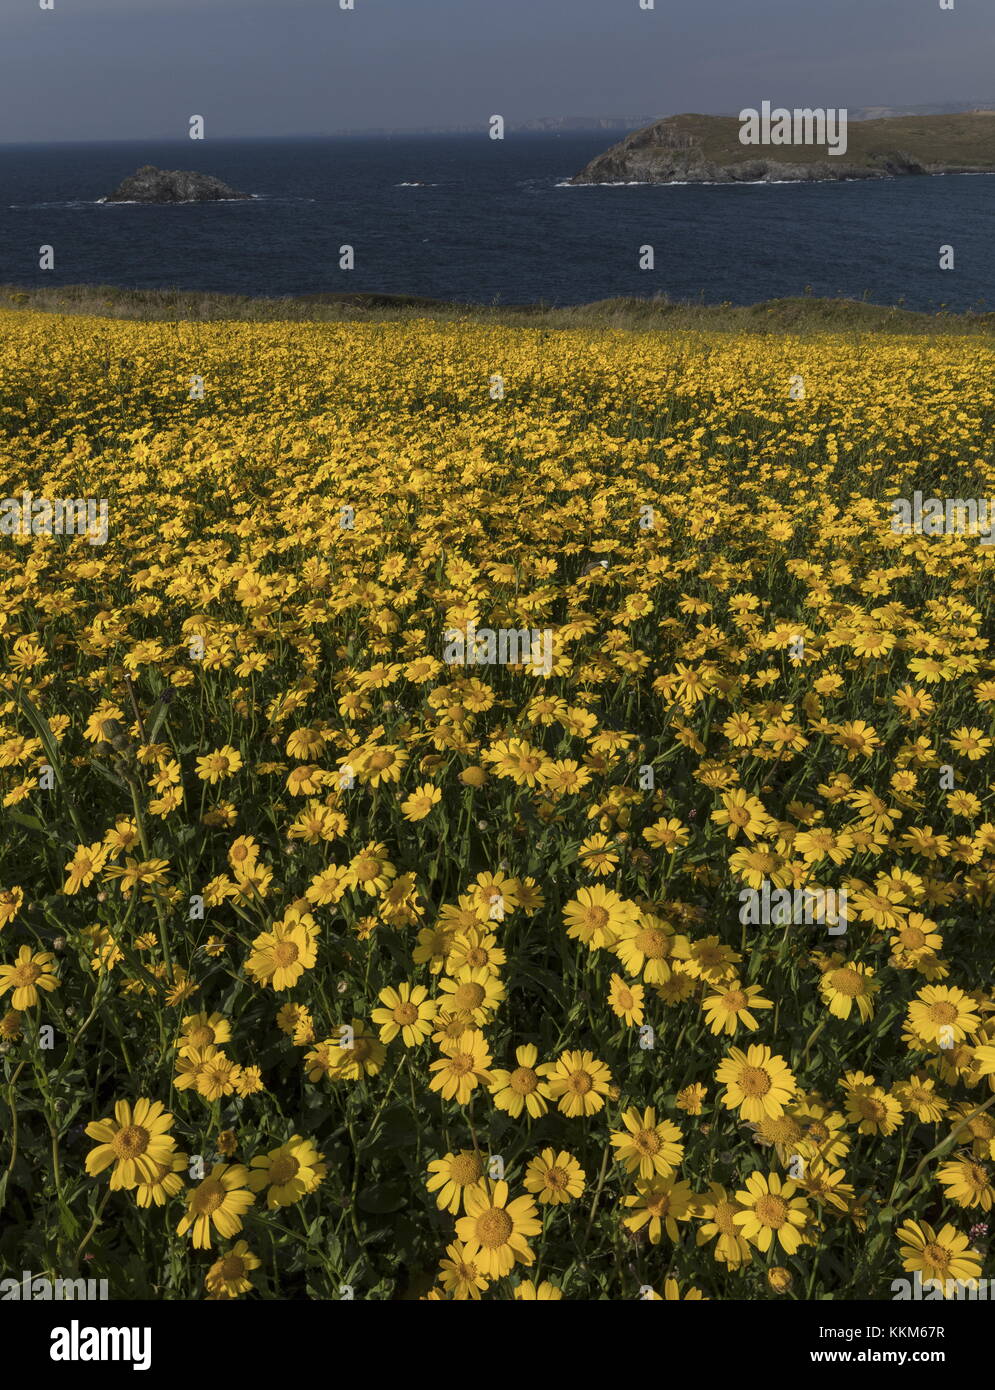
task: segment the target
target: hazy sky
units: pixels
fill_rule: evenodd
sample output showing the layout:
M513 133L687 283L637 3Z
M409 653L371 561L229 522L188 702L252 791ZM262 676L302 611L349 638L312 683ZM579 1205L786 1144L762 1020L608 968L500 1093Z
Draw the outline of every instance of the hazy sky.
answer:
M940 10L940 0L655 0L655 10L641 11L638 0L354 0L354 11L342 11L339 0L52 0L53 10L41 10L39 0L0 0L0 141L185 138L190 115L204 115L208 138L316 133L376 127L416 128L476 123L500 112L509 123L545 116L669 114L684 111L733 112L766 99L785 105L842 106L927 104L995 97L995 7L992 0L954 0L954 11Z

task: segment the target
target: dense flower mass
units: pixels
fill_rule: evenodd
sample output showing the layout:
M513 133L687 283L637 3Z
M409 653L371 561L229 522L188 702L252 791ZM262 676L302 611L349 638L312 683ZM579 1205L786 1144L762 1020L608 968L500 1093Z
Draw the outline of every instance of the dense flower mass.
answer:
M506 1299L890 1298L895 1278L969 1279L992 1273L988 1228L995 1195L995 834L994 550L974 534L892 529L892 498L994 498L995 352L979 338L864 339L562 331L453 324L145 324L1 314L5 495L107 500L107 537L0 532L0 1067L1 1251L3 1263L107 1276L114 1297Z

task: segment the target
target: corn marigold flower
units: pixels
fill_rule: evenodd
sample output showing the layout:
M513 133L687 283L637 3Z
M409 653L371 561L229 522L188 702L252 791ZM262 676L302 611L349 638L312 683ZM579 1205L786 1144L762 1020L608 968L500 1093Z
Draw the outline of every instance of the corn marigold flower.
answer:
M165 1111L161 1102L140 1098L133 1107L128 1101L118 1101L115 1105L113 1118L90 1122L85 1129L87 1136L99 1142L86 1157L86 1172L95 1177L113 1164L110 1183L111 1190L133 1189L141 1183L153 1183L159 1181L163 1170L171 1171L176 1140L168 1133L173 1123L173 1115Z
M232 1239L242 1228L242 1217L256 1199L254 1193L247 1189L249 1170L244 1165L213 1164L209 1175L186 1194L187 1209L177 1226L177 1234L183 1236L191 1232L194 1249L210 1249L214 1231L225 1239Z
M727 1109L738 1109L746 1121L758 1121L767 1116L780 1116L797 1092L797 1083L784 1059L774 1054L764 1045L751 1045L746 1052L734 1047L720 1064L715 1074L716 1082L727 1087L721 1099Z
M603 1108L612 1080L610 1069L604 1062L597 1060L591 1052L567 1050L562 1053L547 1074L547 1084L551 1097L558 1100L558 1108L569 1117L593 1115Z
M245 1240L238 1240L231 1249L212 1264L205 1275L205 1285L212 1298L228 1301L252 1290L251 1272L261 1266L261 1261L251 1250Z
M630 1215L623 1217L623 1224L636 1234L646 1228L651 1245L659 1245L665 1233L673 1241L678 1241L680 1233L677 1222L690 1220L697 1212L697 1201L688 1183L672 1177L655 1177L637 1180L635 1193L623 1197L623 1205L633 1209Z
M247 1184L253 1192L260 1193L265 1190L267 1207L271 1210L295 1204L308 1194L316 1190L327 1174L327 1168L323 1161L324 1155L319 1152L312 1140L306 1140L295 1134L284 1144L263 1155L258 1155L251 1160Z
M21 945L13 965L0 965L0 997L11 991L11 1000L14 1010L21 1012L38 1004L41 997L38 991L53 992L59 985L59 979L53 968L56 959L52 952L33 952L29 946Z
M586 1175L577 1160L565 1150L557 1152L549 1146L530 1161L526 1168L523 1185L543 1205L554 1205L565 1204L580 1197L584 1190Z
M488 1279L500 1278L510 1273L516 1263L532 1265L535 1258L526 1238L540 1233L542 1227L533 1199L525 1196L509 1201L509 1191L507 1182L482 1179L477 1185L466 1190L464 1197L466 1215L456 1221L456 1235L464 1245L466 1255Z

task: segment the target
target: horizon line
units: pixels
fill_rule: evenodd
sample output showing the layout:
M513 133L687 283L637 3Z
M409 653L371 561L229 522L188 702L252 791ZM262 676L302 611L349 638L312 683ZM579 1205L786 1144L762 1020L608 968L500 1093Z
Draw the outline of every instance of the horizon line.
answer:
M329 131L301 131L278 134L249 133L211 137L210 141L191 142L187 136L161 134L131 137L34 138L25 140L0 140L0 149L46 146L115 146L149 144L229 143L257 141L363 139L376 137L488 135L488 120L483 118L479 128L467 123L445 126L386 127L343 128ZM605 133L604 121L624 126L630 120L649 124L678 115L694 115L736 117L739 113L726 111L685 111L647 117L620 115L590 116L557 116L535 117L515 122L506 122L506 130L521 135ZM993 96L990 106L984 102L940 102L924 104L929 107L957 105L959 109L955 113L932 110L932 114L968 114L975 110L990 110L995 103ZM576 125L568 132L532 128L546 123L581 122L590 120L591 126ZM851 108L860 111L882 109L903 109L901 103L871 103ZM924 115L931 113L919 105L918 112ZM634 130L644 128L637 124L627 128Z

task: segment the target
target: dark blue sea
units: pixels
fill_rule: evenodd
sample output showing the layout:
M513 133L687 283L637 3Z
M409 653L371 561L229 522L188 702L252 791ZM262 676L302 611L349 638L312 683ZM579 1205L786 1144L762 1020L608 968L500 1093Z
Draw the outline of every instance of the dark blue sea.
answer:
M349 291L399 293L478 303L569 305L618 296L665 294L675 299L740 304L793 295L846 296L922 310L995 308L995 257L992 250L994 176L948 176L809 185L568 187L563 183L619 137L597 132L565 135L510 135L502 142L479 135L0 147L0 282L20 285L103 284L135 288L173 288L266 296ZM175 206L101 205L98 201L143 163L212 173L255 198L250 202ZM339 247L355 247L355 270L339 269ZM640 246L654 246L655 270L639 270ZM942 245L954 246L955 270L938 269ZM41 245L54 247L55 269L39 270Z

